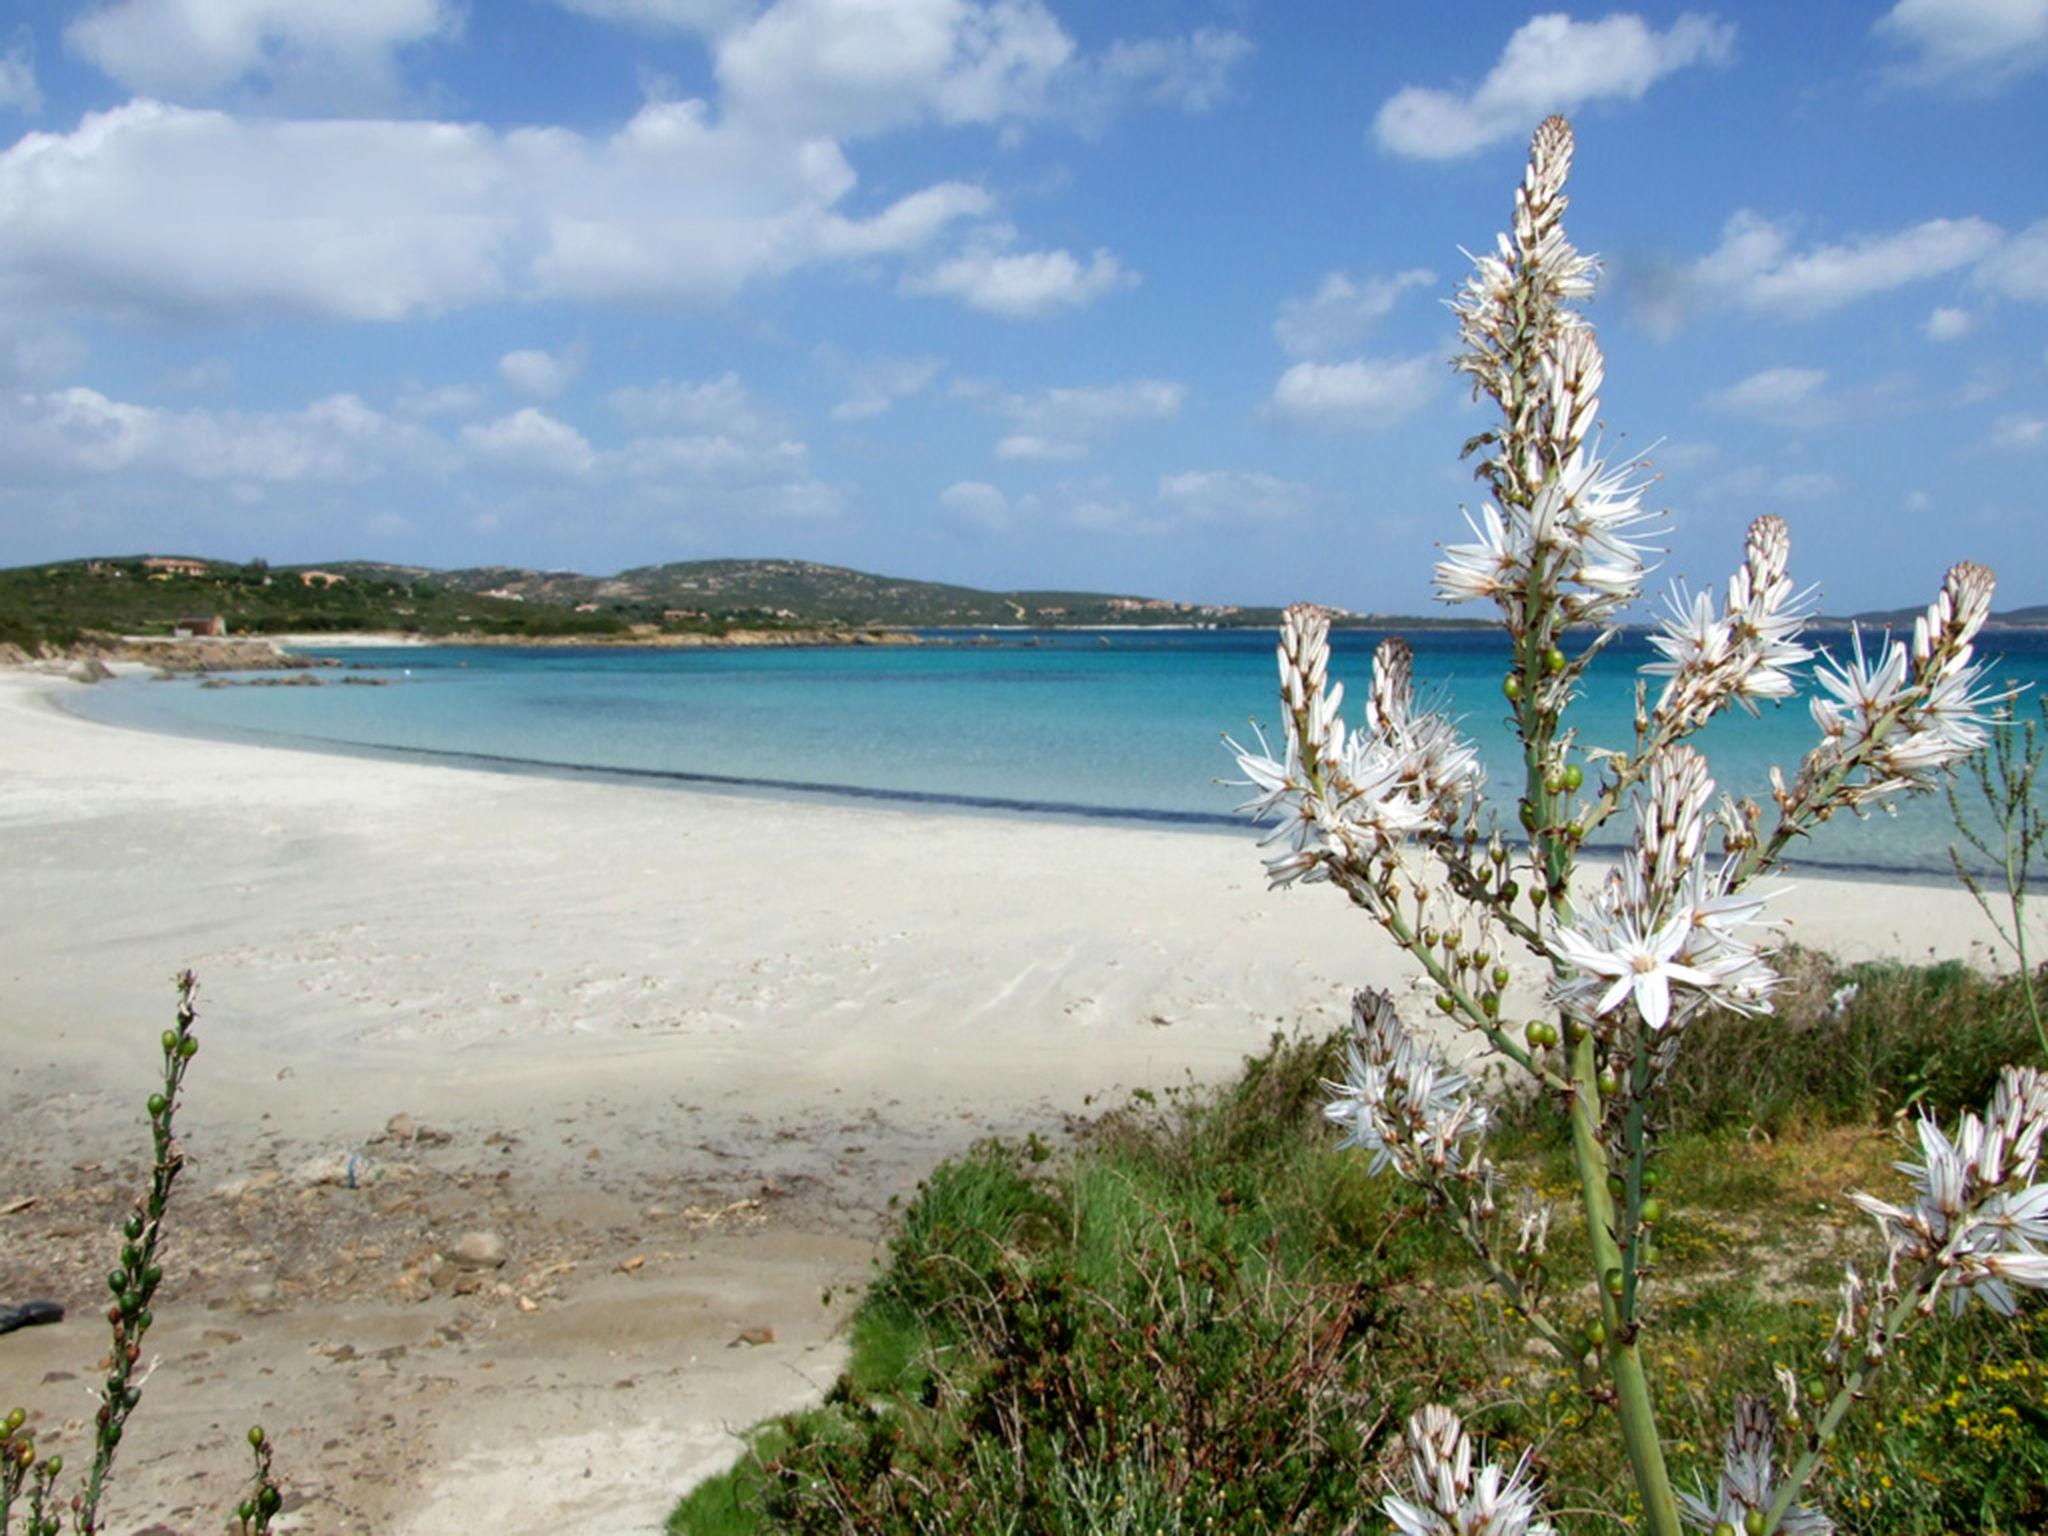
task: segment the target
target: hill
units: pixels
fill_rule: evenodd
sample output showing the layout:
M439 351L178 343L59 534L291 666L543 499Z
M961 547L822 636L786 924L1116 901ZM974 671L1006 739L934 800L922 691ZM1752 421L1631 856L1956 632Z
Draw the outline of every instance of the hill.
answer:
M134 556L49 563L0 571L0 644L68 644L84 633L167 635L182 621L217 617L235 634L394 632L426 637L579 638L599 641L752 631L859 631L874 628L1197 624L1271 626L1277 609L1182 603L1133 595L1053 591L993 592L790 560L709 560L635 568L607 577L491 566L446 571L374 562L275 567L180 556Z

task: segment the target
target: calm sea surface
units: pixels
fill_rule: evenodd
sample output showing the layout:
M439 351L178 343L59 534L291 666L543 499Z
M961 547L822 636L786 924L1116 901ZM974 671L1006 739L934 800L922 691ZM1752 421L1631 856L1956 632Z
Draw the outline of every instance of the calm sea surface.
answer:
M1276 720L1272 636L1262 632L1106 632L937 636L947 642L916 647L736 650L732 651L442 647L331 651L354 672L322 671L322 688L202 687L195 681L114 683L72 696L76 712L112 723L238 739L484 760L509 768L568 773L598 771L782 792L886 796L1015 811L1227 826L1240 792L1216 782L1235 773L1218 736ZM1508 823L1520 779L1499 689L1507 650L1497 631L1412 633L1421 692L1443 692L1481 746ZM1897 816L1823 827L1798 862L1887 873L1946 873L1953 825L1938 795L1902 804ZM1717 722L1702 739L1722 787L1762 795L1772 761L1791 771L1815 738L1804 700ZM1600 657L1573 716L1585 744L1628 747L1635 669L1654 654L1641 636L1623 635ZM2048 633L2000 632L1980 647L1996 676L2040 689L2048 683ZM1375 634L1338 633L1335 664L1355 717L1362 706ZM388 679L391 687L340 686L347 675ZM1816 637L1839 648L1845 635Z

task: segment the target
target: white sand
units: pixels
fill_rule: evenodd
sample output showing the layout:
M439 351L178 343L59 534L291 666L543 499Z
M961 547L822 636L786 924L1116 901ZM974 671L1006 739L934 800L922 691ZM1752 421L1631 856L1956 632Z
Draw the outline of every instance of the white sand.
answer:
M504 1219L511 1188L535 1228L514 1228L507 1284L537 1285L527 1253L571 1251L577 1265L532 1313L497 1295L403 1300L368 1283L327 1296L254 1238L194 1280L189 1316L165 1299L163 1368L124 1448L123 1522L139 1521L152 1498L205 1509L233 1499L240 1426L259 1406L313 1530L652 1531L690 1473L733 1449L727 1432L829 1383L840 1359L822 1289L859 1281L888 1199L977 1135L1056 1126L1060 1113L1146 1085L1224 1074L1275 1027L1334 1025L1353 986L1407 976L1378 932L1327 891L1266 892L1250 834L1231 836L570 782L136 734L65 717L50 696L75 684L0 673L0 886L7 894L0 1022L0 1201L75 1178L73 1163L135 1163L144 1144L138 1115L177 968L202 978L202 1040L180 1127L197 1165L180 1196L199 1203L232 1174L360 1149L400 1109L456 1134L440 1162L478 1209L441 1208L437 1236ZM1777 907L1799 940L1848 956L1981 954L1982 921L1964 894L1945 887L1804 879ZM0 1394L80 1417L83 1381L36 1386L45 1370L88 1372L102 1345L90 1265L67 1294L72 1322L0 1339ZM765 1187L761 1208L709 1229L676 1219L685 1204L747 1197ZM0 1216L0 1302L28 1281ZM738 1327L771 1322L774 1345L726 1349ZM206 1484L183 1486L173 1458L195 1445ZM291 1191L306 1212L364 1191ZM286 1276L274 1301L242 1295L275 1271ZM371 1369L373 1346L409 1349Z

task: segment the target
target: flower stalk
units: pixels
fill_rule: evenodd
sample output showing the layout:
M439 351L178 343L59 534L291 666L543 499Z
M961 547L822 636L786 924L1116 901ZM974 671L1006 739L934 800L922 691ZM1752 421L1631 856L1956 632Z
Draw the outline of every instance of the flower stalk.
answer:
M1574 139L1557 117L1537 129L1510 223L1453 300L1464 348L1454 364L1498 410L1498 424L1465 445L1490 500L1467 519L1474 541L1445 548L1434 577L1445 602L1492 601L1511 645L1502 686L1522 748L1514 826L1488 819L1479 759L1446 712L1416 706L1410 648L1397 638L1378 646L1363 724L1350 724L1330 664L1329 613L1309 604L1286 610L1277 651L1284 739L1231 746L1252 796L1241 809L1273 823L1265 866L1273 885L1330 883L1376 921L1434 984L1441 1016L1529 1075L1566 1118L1599 1319L1596 1349L1574 1348L1545 1310L1529 1221L1515 1259L1493 1237L1501 1175L1484 1153L1491 1112L1433 1041L1404 1024L1385 993L1358 993L1347 1072L1326 1112L1374 1162L1428 1191L1530 1331L1573 1362L1589 1398L1612 1407L1649 1533L1676 1536L1685 1520L1814 1536L1833 1527L1796 1501L1834 1430L1883 1358L1884 1342L1945 1292L2010 1311L2014 1287L2048 1287L2048 1184L2035 1183L2048 1099L2040 1074L2008 1076L1983 1119L1967 1115L1952 1141L1926 1122L1914 1206L1856 1198L1884 1229L1893 1256L1873 1302L1844 1302L1864 1350L1785 1479L1774 1473L1775 1415L1761 1399L1738 1400L1717 1497L1675 1494L1642 1343L1656 1320L1652 1166L1667 1074L1691 1022L1709 1008L1768 1014L1776 981L1758 931L1768 894L1753 884L1819 821L1938 785L1952 765L1983 747L1993 705L1972 652L1995 589L1989 570L1957 564L1907 640L1853 635L1846 660L1821 654L1810 712L1821 737L1789 783L1773 769L1769 828L1755 799L1724 796L1689 738L1719 714L1795 697L1815 652L1800 641L1812 596L1789 577L1790 530L1775 516L1756 519L1722 597L1674 585L1639 685L1633 750L1579 750L1567 714L1589 668L1641 591L1651 553L1641 465L1608 466L1592 439L1605 363L1576 302L1591 292L1598 265L1573 247L1562 226ZM1404 1532L1509 1529L1472 1522L1507 1512L1529 1530L1549 1530L1521 1469L1473 1474L1473 1451L1454 1415L1432 1408L1409 1427L1416 1498L1389 1498L1387 1513ZM1496 935L1513 939L1547 966L1549 1015L1515 1031L1500 1015L1511 972L1491 950ZM1590 891L1574 885L1586 836L1626 809L1634 820L1630 849Z

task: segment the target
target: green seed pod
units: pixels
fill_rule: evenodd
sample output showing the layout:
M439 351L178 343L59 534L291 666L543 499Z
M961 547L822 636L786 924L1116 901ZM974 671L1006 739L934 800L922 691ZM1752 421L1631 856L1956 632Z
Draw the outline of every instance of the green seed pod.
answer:
M1543 660L1545 671L1552 675L1560 674L1567 666L1567 659L1562 650L1553 645L1546 650Z
M200 1045L196 1036L187 1035L178 1044L178 1054L183 1058L188 1060L195 1056Z
M1714 1527L1713 1536L1742 1536L1732 1523L1725 1521L1719 1521Z
M1604 1277L1604 1284L1606 1289L1611 1297L1619 1298L1623 1294L1625 1287L1622 1271L1618 1268L1609 1268Z
M61 1473L64 1463L62 1455L52 1455L46 1463L49 1475L53 1479ZM50 1529L55 1530L54 1525Z
M239 1520L245 1523L253 1520L256 1511L253 1502L248 1500L243 1500L237 1507L237 1516Z
M176 1051L178 1047L178 1035L176 1031L168 1029L162 1032L161 1039L162 1048L166 1054Z
M1483 994L1480 999L1481 1010L1490 1018L1497 1016L1499 1008L1500 999L1497 993L1488 992Z
M1495 965L1490 975L1495 988L1505 988L1511 978L1509 968L1504 965Z
M1748 1536L1764 1536L1766 1528L1766 1517L1763 1511L1751 1509L1744 1516L1744 1529Z
M137 1248L131 1244L123 1246L120 1253L120 1261L124 1268L134 1268L140 1261L140 1254Z
M274 1487L266 1484L259 1493L257 1501L261 1513L268 1515L275 1514L281 1506L281 1493Z
M1588 1325L1586 1332L1593 1345L1597 1347L1603 1345L1606 1340L1606 1331L1603 1320L1596 1317Z
M1438 945L1440 935L1434 927L1426 927L1421 935L1424 946L1433 949Z
M11 1436L26 1421L26 1414L24 1410L18 1407L11 1410L3 1422L5 1427L0 1432Z
M1542 1044L1547 1048L1556 1046L1559 1042L1559 1035L1555 1025L1543 1021L1540 1025Z
M119 1270L109 1271L106 1282L111 1293L118 1297L126 1291L127 1285L127 1276L125 1271Z
M153 1120L162 1116L166 1108L168 1102L163 1094L155 1093L150 1096L146 1105L149 1115Z
M153 1314L150 1309L144 1307L137 1312L135 1320L139 1331L145 1331L153 1325Z
M1565 789L1565 777L1562 771L1555 769L1546 772L1542 781L1546 791L1553 795L1560 794Z
M1455 1011L1456 1004L1454 999L1449 993L1438 995L1437 1004L1442 1013L1449 1014Z
M1575 792L1581 788L1584 782L1584 774L1580 765L1574 763L1566 766L1564 773L1564 786L1567 791Z
M130 1241L140 1240L144 1230L144 1223L141 1215L132 1215L127 1219L123 1229L125 1235Z
M1654 1197L1643 1200L1640 1210L1641 1220L1646 1224L1654 1224L1663 1218L1663 1208L1660 1200Z
M1602 1096L1611 1097L1618 1095L1621 1089L1621 1081L1617 1074L1610 1069L1601 1073L1598 1079L1598 1086Z
M143 1272L143 1281L146 1288L153 1289L161 1282L163 1272L160 1266L151 1263Z
M1462 936L1456 929L1444 933L1442 940L1443 947L1449 951L1456 952L1462 944Z
M1543 1041L1543 1035L1544 1025L1539 1021L1532 1021L1526 1026L1524 1033L1525 1039L1532 1048L1541 1048Z
M1517 701L1521 697L1522 691L1521 679L1514 674L1510 674L1503 679L1502 689L1505 696L1511 701Z
M265 1434L261 1426L257 1425L250 1428L247 1433L248 1443L253 1447L261 1447L265 1439Z

